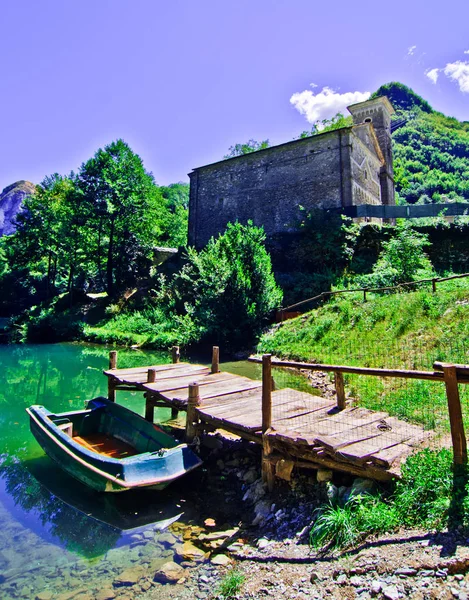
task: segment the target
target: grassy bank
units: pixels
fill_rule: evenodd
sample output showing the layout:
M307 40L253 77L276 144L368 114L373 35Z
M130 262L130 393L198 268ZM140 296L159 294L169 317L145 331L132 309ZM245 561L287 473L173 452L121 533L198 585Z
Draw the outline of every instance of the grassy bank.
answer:
M371 297L365 304L359 294L334 299L323 306L274 328L262 337L257 350L262 353L267 352L280 357L304 361L372 367L402 368L431 370L434 360L468 363L469 305L469 283L465 279L457 283L448 282L434 294L429 290ZM362 405L375 410L384 410L395 416L424 425L427 429L449 430L444 386L438 382L397 379L384 379L352 375L345 375L347 393ZM469 410L469 391L466 386L461 386L462 400Z

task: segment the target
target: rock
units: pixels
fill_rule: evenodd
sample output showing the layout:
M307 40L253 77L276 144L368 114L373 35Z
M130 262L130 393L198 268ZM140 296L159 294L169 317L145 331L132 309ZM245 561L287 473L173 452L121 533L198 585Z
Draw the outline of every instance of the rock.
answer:
M326 492L328 499L332 502L336 500L338 495L338 488L332 483L327 481L326 486Z
M176 543L177 539L174 535L168 532L165 532L157 537L157 539L158 543L162 545L166 548L172 546Z
M399 593L396 586L387 586L382 589L383 597L387 600L398 600L399 598Z
M364 583L364 579L362 577L355 575L350 578L350 584L355 587L362 587Z
M446 578L448 573L448 570L446 569L440 569L435 572L435 576L439 578Z
M252 522L252 526L256 526L262 524L271 514L271 503L267 500L261 500L255 505L254 511L256 516Z
M210 561L212 565L221 566L226 566L230 565L232 561L231 560L227 555L222 554L218 554L214 556L213 556Z
M217 437L212 435L207 435L202 438L201 445L209 449L219 449L223 448L223 441Z
M205 541L207 542L229 538L237 534L240 528L238 527L232 529L223 531L208 533L210 534L201 534L198 539L201 541Z
M169 561L161 566L155 574L154 579L157 581L164 583L175 583L183 577L185 573L184 569L179 565L173 562L174 561Z
M116 597L116 595L112 589L110 588L104 588L96 593L95 598L95 600L110 600Z
M359 496L357 495L371 494L375 488L375 483L371 480L363 478L356 478L353 482L350 491L349 497Z
M383 586L382 582L378 580L375 580L371 582L370 591L372 595L378 595L382 590Z
M205 518L204 525L207 527L214 527L216 526L216 522L215 520L211 518L207 518L206 520Z
M181 545L176 548L176 554L180 559L185 560L197 562L201 562L205 560L206 554L203 550L200 549L191 542L187 541Z
M256 544L258 549L262 550L268 547L271 543L270 541L265 538L262 538L258 540L257 544Z
M310 577L310 582L313 583L320 579L319 573L316 571L312 571Z
M277 477L286 481L291 481L291 474L294 467L294 462L290 460L280 459L276 464L275 468L275 472Z
M38 593L36 596L36 600L52 600L53 596L53 593L50 591L45 591Z
M21 180L13 184L4 188L0 195L0 236L13 234L16 228L15 221L17 216L23 209L23 201L29 196L33 194L36 190L36 186L32 183L24 180Z
M347 582L347 578L346 574L342 573L337 577L336 582L339 585L345 585Z
M124 585L133 585L137 583L142 578L143 574L143 568L139 566L131 567L126 569L119 574L114 581L114 584L119 586Z
M242 479L245 483L250 484L254 483L258 478L258 473L256 469L255 468L251 468L243 474Z
M317 474L317 482L321 483L322 482L329 482L332 480L333 476L333 471L328 469L318 469Z
M254 503L258 502L262 498L264 497L266 492L262 480L259 480L250 486L246 492L243 497L243 501L246 501Z
M398 568L394 573L395 575L412 576L417 574L417 569L409 567L406 567L402 568Z

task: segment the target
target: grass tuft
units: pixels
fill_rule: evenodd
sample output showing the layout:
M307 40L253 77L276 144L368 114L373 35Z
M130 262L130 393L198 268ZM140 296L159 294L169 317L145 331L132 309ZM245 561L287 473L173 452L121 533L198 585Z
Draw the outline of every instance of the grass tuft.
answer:
M232 569L226 574L220 583L218 590L218 594L226 600L235 596L239 593L245 580L245 575L236 569Z

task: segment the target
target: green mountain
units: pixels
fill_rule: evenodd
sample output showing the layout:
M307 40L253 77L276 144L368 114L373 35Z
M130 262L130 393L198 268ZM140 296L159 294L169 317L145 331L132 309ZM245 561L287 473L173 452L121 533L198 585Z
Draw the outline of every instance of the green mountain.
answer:
M391 82L380 87L372 96L387 96L397 110L392 123L399 126L392 132L396 189L398 193L397 203L419 203L469 201L469 121L462 122L436 111L422 98L411 89L401 83Z

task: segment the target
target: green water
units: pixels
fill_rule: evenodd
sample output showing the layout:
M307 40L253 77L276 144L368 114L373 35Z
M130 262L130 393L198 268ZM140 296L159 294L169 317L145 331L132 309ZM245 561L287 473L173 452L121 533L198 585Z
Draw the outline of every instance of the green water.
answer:
M94 492L65 474L45 455L30 433L25 407L39 403L56 412L83 408L85 400L107 393L107 381L101 372L108 366L108 349L104 347L78 344L56 344L51 345L34 345L0 346L0 425L1 429L0 464L0 598L35 598L39 592L50 591L54 597L64 598L73 591L82 589L91 595L104 588L112 588L115 578L126 569L143 566L151 576L158 564L173 559L176 546L182 542L183 525L196 519L200 510L186 495L187 490L197 485L202 475L200 468L161 492L138 490L121 494L106 494ZM168 353L119 350L119 368L169 362ZM261 365L244 362L222 363L222 369L257 379L261 377ZM117 401L140 414L144 413L144 399L141 393L118 392ZM303 377L283 371L274 375L279 387L291 386L308 389ZM160 409L155 412L155 421L163 422L170 417L170 409ZM178 521L169 534L167 526L170 521Z

